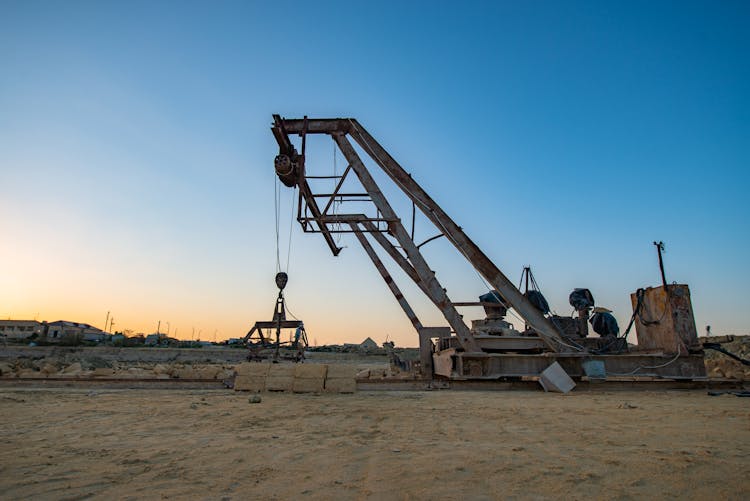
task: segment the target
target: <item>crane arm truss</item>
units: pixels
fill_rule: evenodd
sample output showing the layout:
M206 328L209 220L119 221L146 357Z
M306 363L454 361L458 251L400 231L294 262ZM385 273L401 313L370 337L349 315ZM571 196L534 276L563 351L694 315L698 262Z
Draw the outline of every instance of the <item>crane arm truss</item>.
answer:
M450 300L421 253L419 248L378 186L349 139L350 138L371 158L455 247L487 282L499 292L507 306L512 307L543 340L552 351L562 351L565 344L553 323L538 310L421 187L355 119L346 118L324 119L286 119L274 114L273 134L279 144L280 154L296 159L297 170L290 183L299 187L298 220L305 232L321 232L335 256L341 251L331 233L355 233L370 257L369 245L362 234L368 232L441 311L458 338L463 349L468 352L481 352L469 329L456 309L457 304ZM341 176L321 176L328 178L339 178L332 193L315 194L307 180L304 165L305 141L308 134L330 135L349 164ZM376 210L375 214L338 214L330 213L335 201L370 201ZM344 181L354 173L364 189L363 193L345 193L341 191ZM302 152L298 155L289 138L289 133L302 137ZM400 304L404 307L404 298L392 288ZM403 308L416 327L410 308ZM327 199L322 211L316 199ZM401 251L390 241L386 234L395 239Z

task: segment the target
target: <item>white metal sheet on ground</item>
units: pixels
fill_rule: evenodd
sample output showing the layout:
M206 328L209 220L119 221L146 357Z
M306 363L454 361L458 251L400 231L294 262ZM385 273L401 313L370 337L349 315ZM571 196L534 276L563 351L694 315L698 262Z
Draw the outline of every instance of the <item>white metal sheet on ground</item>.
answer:
M568 375L558 362L555 362L541 373L539 381L545 391L567 393L575 387L575 383Z

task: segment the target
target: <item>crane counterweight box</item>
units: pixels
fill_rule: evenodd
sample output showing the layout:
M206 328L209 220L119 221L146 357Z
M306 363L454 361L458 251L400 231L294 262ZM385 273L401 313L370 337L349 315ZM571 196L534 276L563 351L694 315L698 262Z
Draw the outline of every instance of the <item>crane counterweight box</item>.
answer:
M631 295L631 301L636 318L635 323L639 349L660 349L667 353L685 352L698 344L697 333L688 285L682 284L667 284L669 285L640 289Z

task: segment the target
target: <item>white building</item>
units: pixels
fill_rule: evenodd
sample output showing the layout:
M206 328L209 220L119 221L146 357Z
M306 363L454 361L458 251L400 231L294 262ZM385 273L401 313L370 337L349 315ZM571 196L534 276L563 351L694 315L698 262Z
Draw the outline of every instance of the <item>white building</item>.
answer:
M20 340L29 338L35 334L39 337L42 336L44 329L43 323L33 320L0 320L0 335L9 339L15 339Z

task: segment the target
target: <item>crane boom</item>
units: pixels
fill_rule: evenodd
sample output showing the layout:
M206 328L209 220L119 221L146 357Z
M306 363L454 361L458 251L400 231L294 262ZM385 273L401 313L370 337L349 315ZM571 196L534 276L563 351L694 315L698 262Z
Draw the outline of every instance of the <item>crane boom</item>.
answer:
M335 256L340 251L330 234L337 232L354 232L360 240L368 232L404 270L441 311L458 338L463 349L468 352L481 352L472 334L425 260L420 250L354 148L348 138L352 139L389 177L466 259L477 272L499 293L504 304L513 308L544 341L551 351L564 351L565 344L553 323L527 299L501 271L383 147L353 118L318 119L286 119L274 114L273 134L279 144L280 151L275 163L277 174L285 185L299 187L301 202L298 220L305 231L322 233ZM331 136L349 165L332 194L315 194L305 175L304 157L305 142L307 134L323 134ZM376 210L375 214L329 214L331 201L364 196L371 202ZM366 193L342 193L338 191L351 171L358 179ZM289 138L289 134L296 134L302 137L302 152L298 154ZM315 199L328 197L329 201L322 210ZM392 244L386 235L395 239L405 255Z

